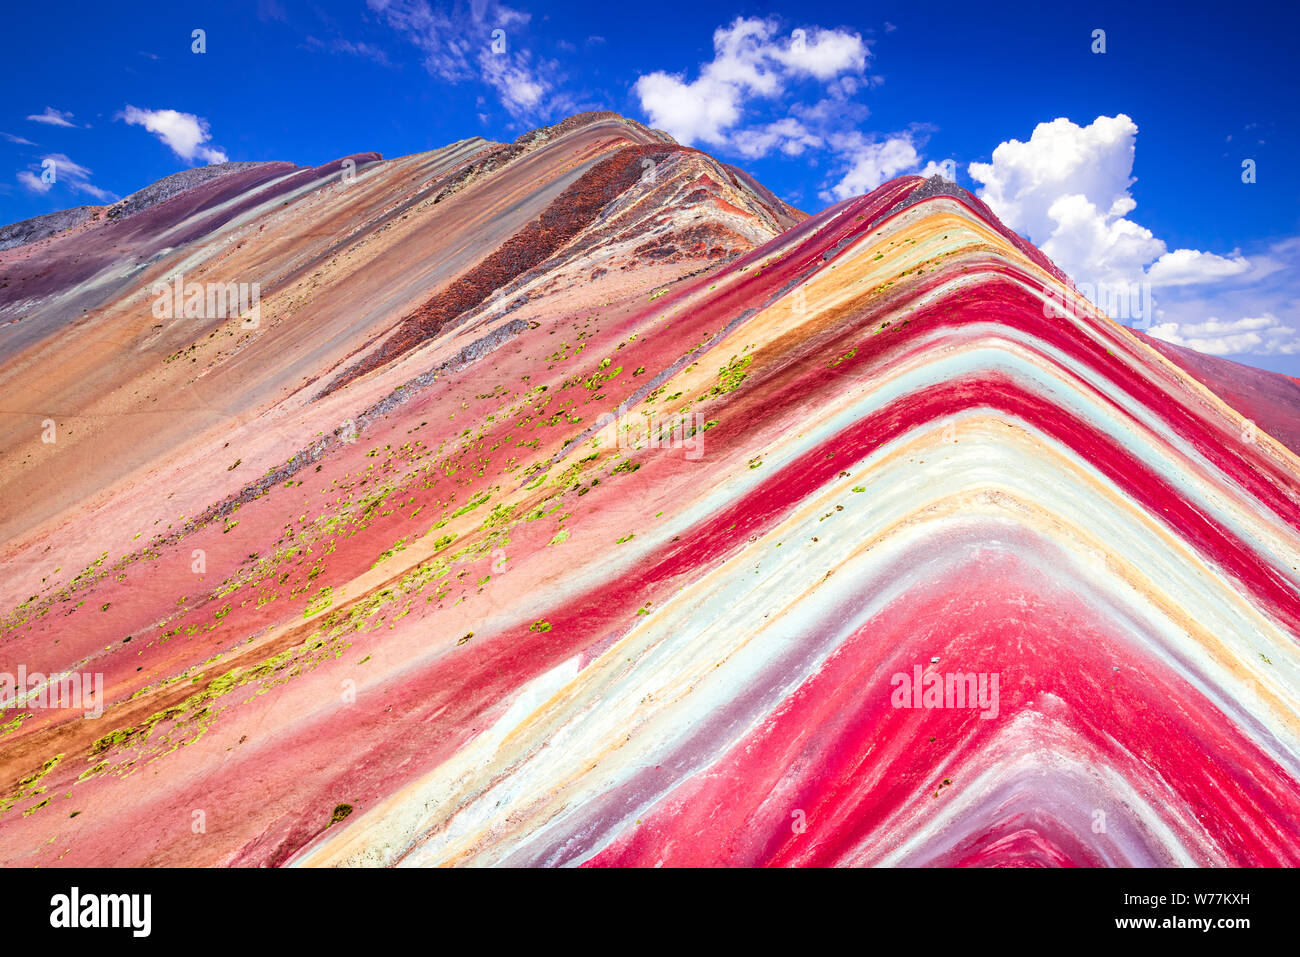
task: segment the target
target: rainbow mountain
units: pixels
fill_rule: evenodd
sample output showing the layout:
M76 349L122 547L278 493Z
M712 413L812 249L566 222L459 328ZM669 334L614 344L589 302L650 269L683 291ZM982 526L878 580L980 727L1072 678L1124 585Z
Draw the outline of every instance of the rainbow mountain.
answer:
M902 177L808 218L739 170L616 114L582 114L504 145L475 138L398 160L361 153L318 168L258 162L177 175L122 201L11 227L0 255L0 676L0 861L9 866L539 865L1244 866L1300 864L1300 383L1147 339L1076 299L1069 278L968 192L941 178Z

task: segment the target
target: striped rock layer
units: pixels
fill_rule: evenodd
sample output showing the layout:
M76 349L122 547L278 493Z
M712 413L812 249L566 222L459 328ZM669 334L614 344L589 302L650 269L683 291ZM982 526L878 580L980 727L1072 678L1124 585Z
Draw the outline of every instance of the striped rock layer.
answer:
M944 180L904 177L807 219L736 170L627 120L596 113L502 145L475 140L400 160L361 157L355 181L275 163L235 170L125 217L98 216L59 234L0 253L0 382L8 398L0 444L1 670L103 674L104 708L23 706L0 713L0 861L8 865L1295 865L1300 860L1300 464L1293 450L1297 384L1155 345L1088 308L1059 310L1070 281L972 196ZM260 281L261 320L153 317L150 284L180 274L193 281Z

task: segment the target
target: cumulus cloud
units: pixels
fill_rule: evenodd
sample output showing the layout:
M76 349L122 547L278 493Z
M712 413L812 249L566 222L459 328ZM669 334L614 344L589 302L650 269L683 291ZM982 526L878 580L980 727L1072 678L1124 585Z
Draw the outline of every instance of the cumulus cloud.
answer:
M1248 257L1238 250L1222 254L1187 248L1169 249L1165 242L1130 217L1137 205L1131 193L1138 126L1125 114L1098 118L1083 128L1062 117L1036 126L1028 142L1006 141L993 150L991 163L970 163L970 177L982 185L976 192L1007 225L1025 234L1081 286L1098 290L1143 284L1160 294L1155 301L1156 324L1147 331L1164 340L1215 355L1290 355L1300 353L1300 335L1295 328L1300 298L1295 278L1300 239L1288 240Z
M660 72L639 77L634 88L651 125L667 131L685 145L702 141L717 145L726 143L727 132L740 121L741 92L730 85L702 78L687 84L679 77Z
M1083 129L1064 117L1036 126L1028 143L1013 139L1001 144L993 151L991 164L973 163L968 168L972 178L983 185L978 194L1009 225L1027 233L1036 241L1046 241L1056 229L1048 210L1060 198L1075 194L1117 218L1135 207L1128 193L1136 145L1136 124L1124 114L1114 117L1100 117Z
M773 55L784 64L792 75L805 74L828 82L843 73L861 71L865 66L868 54L867 47L859 35L837 30L815 27L810 31L799 29L792 31L790 44L778 46Z
M139 125L153 133L179 157L189 163L198 160L211 164L226 162L228 158L225 152L218 148L206 144L211 138L207 121L195 115L170 109L156 110L142 109L128 105L120 116L128 125Z
M1024 233L1075 280L1096 284L1146 281L1157 287L1212 282L1247 272L1251 264L1237 253L1225 256L1189 249L1171 250L1148 229L1128 218L1137 205L1130 192L1138 128L1131 118L1121 113L1114 117L1100 116L1084 128L1063 117L1037 126L1027 142L1012 139L994 149L991 163L971 163L968 168L971 178L982 185L976 192L1008 226Z
M73 116L71 112L60 111L51 107L47 106L42 114L28 115L27 120L48 125L73 128L77 125L72 122Z
M28 168L17 173L17 179L24 187L33 192L47 194L58 186L63 186L75 194L86 194L102 202L116 201L116 195L90 183L91 170L77 163L62 153L54 153L41 158L41 162L31 164ZM53 182L47 181L44 175L48 169L53 171Z
M861 72L870 54L867 45L858 34L818 27L794 30L789 36L780 35L775 19L737 17L732 23L714 30L714 58L700 67L698 77L689 81L685 75L656 71L639 77L633 88L652 126L664 129L685 145L702 142L716 146L732 144L746 156L755 158L777 148L796 156L818 137L797 122L778 128L775 123L736 132L751 101L772 99L783 93L791 81L808 78L827 83L847 73Z

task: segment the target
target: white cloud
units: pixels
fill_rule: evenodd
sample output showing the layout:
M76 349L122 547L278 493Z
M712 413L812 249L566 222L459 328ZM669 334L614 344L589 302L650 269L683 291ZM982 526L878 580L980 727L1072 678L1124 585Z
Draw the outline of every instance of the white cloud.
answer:
M46 195L59 185L66 187L74 194L87 194L103 203L118 199L116 195L90 183L91 170L77 163L59 152L42 157L40 163L35 163L17 173L17 180L31 191ZM46 182L42 175L52 168L54 182Z
M188 162L199 160L211 164L227 162L228 158L224 151L206 144L211 138L207 121L195 115L170 109L156 110L147 110L128 105L120 117L130 125L139 125L158 136L177 156Z
M774 54L792 74L806 74L823 81L829 81L843 73L860 71L864 68L868 54L867 48L860 36L841 31L815 27L810 31L799 29L792 32L791 43L778 49Z
M1137 205L1130 192L1138 126L1125 113L1113 117L1100 116L1084 128L1063 117L1036 126L1028 142L1011 139L994 149L991 163L970 163L968 173L981 186L976 192L1008 226L1026 235L1074 279L1091 284L1149 282L1155 287L1178 286L1217 281L1242 274L1251 266L1238 252L1225 256L1189 249L1168 250L1167 245L1148 229L1127 218Z
M807 129L802 122L793 117L787 117L761 127L737 131L732 138L732 144L744 157L755 158L766 155L774 149L778 149L787 156L799 156L809 149L818 149L824 146L823 138Z
M28 115L27 120L44 124L64 127L75 128L76 124L72 122L73 114L69 112L60 111L51 107L47 106L42 114Z
M1181 286L1230 278L1244 274L1252 267L1247 259L1236 252L1226 257L1215 254L1184 248L1165 253L1147 269L1147 276L1154 286L1161 287Z
M842 200L869 192L896 175L920 165L921 156L911 134L895 134L883 140L871 139L855 131L832 137L832 145L847 161L847 168L841 180L823 194L823 199Z
M1296 354L1293 344L1300 336L1293 331L1300 325L1300 237L1291 237L1250 251L1245 257L1250 267L1243 273L1226 277L1217 282L1180 285L1172 282L1161 286L1159 324L1149 331L1170 341L1222 355L1245 353L1276 355ZM1222 320L1223 316L1244 317L1236 320Z
M1136 206L1129 194L1137 128L1130 118L1122 114L1116 117L1101 117L1083 129L1063 117L1037 126L1028 142L1013 140L1002 143L993 151L991 164L971 163L967 170L974 181L983 184L977 193L1007 225L1028 235L1033 242L1045 247L1055 237L1065 237L1087 221L1095 220L1090 246L1111 240L1112 226ZM1160 249L1142 261L1146 263L1160 254ZM1133 235L1138 243L1151 235Z
M834 135L864 122L870 114L866 105L853 99L858 92L869 87L869 83L854 76L846 75L827 84L824 97L811 104L796 102L789 107L790 113L801 121L805 127L815 130L825 139L829 139Z
M53 183L44 181L36 174L28 170L23 170L18 172L17 177L18 181L31 191L41 193L46 193L53 189Z
M701 141L717 145L726 144L727 132L740 121L741 92L733 86L702 77L688 84L678 77L660 71L639 77L634 86L651 126L665 130L681 143L688 145Z
M813 26L782 33L775 18L740 17L714 31L712 59L702 64L693 80L687 74L656 71L640 76L632 87L651 125L665 130L680 142L730 150L750 160L775 154L802 158L810 167L823 163L822 153L830 153L832 176L819 196L828 202L871 190L892 175L920 164L918 129L881 137L846 131L865 121L870 111L853 97L883 81L864 72L870 57L869 45L856 33ZM797 97L809 84L820 84L819 98L811 102Z
M776 20L738 17L730 24L714 30L714 58L701 66L698 78L688 81L684 75L657 71L639 77L633 88L652 126L664 129L685 145L701 142L719 146L732 142L745 155L755 159L776 147L794 155L811 145L814 134L802 129L774 129L775 124L733 133L744 117L746 102L756 99L773 99L783 93L789 80L811 78L827 83L846 73L861 72L867 61L870 49L858 34L818 27L797 30L788 36L779 35Z
M495 89L502 104L511 115L521 119L575 112L571 98L556 89L555 83L549 76L555 69L554 63L544 63L539 67L527 51L511 51L508 47L505 52L495 53L488 46L480 52L479 59L482 80Z
M1273 314L1267 313L1259 317L1224 322L1214 318L1198 323L1162 323L1154 326L1148 331L1155 337L1205 353L1219 356L1245 354L1270 355L1300 355L1300 332L1284 324Z
M1129 208L1117 203L1108 210L1100 209L1083 194L1071 193L1055 198L1042 213L1051 221L1051 231L1036 237L1032 231L1028 233L1046 254L1074 279L1095 284L1137 281L1143 277L1145 266L1164 254L1167 248L1151 231L1124 217ZM1001 212L991 203L995 213Z
M22 137L6 133L0 133L0 135L10 142L20 145L35 146L36 144Z
M471 62L471 42L480 42L481 36L471 37L470 32L465 29L463 21L459 23L448 13L434 9L424 0L366 0L371 10L382 15L392 28L402 33L425 54L424 64L428 72L450 83L471 79L476 75Z
M305 44L309 49L326 51L332 53L341 53L370 60L382 66L389 67L393 65L384 49L365 42L354 42L342 37L335 37L327 42L309 34L305 39Z
M435 9L425 0L367 0L367 5L423 53L425 70L442 81L454 84L478 79L496 90L505 109L518 119L548 117L575 110L572 99L559 92L558 65L554 60L536 59L518 40L531 15L492 0L476 0L467 7L460 3L453 10Z
M1137 205L1131 193L1137 126L1126 114L1098 118L1083 128L1062 117L1036 127L1028 142L1013 140L998 145L989 164L970 163L970 176L982 185L977 194L1012 228L1024 233L1077 282L1097 288L1143 284L1160 292L1150 333L1164 340L1215 355L1300 355L1300 284L1296 278L1300 261L1300 238L1284 241L1248 256L1237 250L1222 254L1187 248L1169 250L1165 242L1129 217Z
M955 182L956 169L956 165L954 161L950 160L939 162L930 159L925 165L916 175L928 178L937 175Z

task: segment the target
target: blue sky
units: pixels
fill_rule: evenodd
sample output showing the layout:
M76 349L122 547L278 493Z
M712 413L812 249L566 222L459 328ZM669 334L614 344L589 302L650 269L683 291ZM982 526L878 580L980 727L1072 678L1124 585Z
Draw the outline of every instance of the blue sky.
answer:
M790 202L811 213L900 173L946 168L1090 289L1150 287L1157 309L1152 330L1167 340L1300 376L1300 151L1296 6L1085 4L1066 9L1035 3L653 3L436 3L429 0L251 0L244 2L103 4L11 7L0 45L8 76L0 119L0 221L9 222L69 206L110 202L179 169L225 158L318 164L362 150L398 157L476 134L502 141L581 109L610 109L654 125L749 171ZM195 29L204 30L206 53L192 53ZM1254 160L1255 183L1242 182L1244 160ZM55 183L40 179L46 159L54 160ZM1095 30L1105 30L1105 53L1093 53Z

